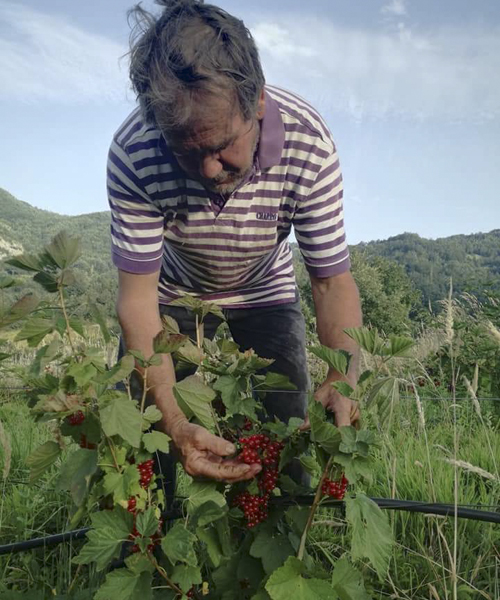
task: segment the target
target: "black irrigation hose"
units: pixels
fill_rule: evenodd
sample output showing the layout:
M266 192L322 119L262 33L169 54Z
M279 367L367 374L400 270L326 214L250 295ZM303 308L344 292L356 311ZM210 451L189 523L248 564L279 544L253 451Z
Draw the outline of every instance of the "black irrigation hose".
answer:
M445 516L453 516L455 512L455 505L379 498L371 498L380 508L385 509ZM57 545L61 543L80 539L84 537L90 528L83 528L63 533L9 544L0 546L0 555L21 552L36 548ZM484 511L458 506L456 511L459 518L500 524L500 512L494 512ZM287 496L274 498L271 503L282 506L291 506L295 505L310 506L315 498L311 495L288 497ZM174 509L163 515L166 522L182 517L181 509ZM344 501L328 499L323 501L322 506L343 507Z

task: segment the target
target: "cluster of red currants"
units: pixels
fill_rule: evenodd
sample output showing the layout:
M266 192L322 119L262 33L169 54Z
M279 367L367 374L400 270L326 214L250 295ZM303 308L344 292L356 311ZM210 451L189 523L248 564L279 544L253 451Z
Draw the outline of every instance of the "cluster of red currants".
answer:
M67 417L67 420L68 424L72 426L76 426L80 425L84 422L85 418L85 417L84 413L80 410L78 410Z
M153 474L153 466L154 462L153 459L150 459L141 463L137 467L140 473L140 484L142 488L147 488L151 481Z
M284 446L282 442L272 441L266 434L255 434L245 437L241 437L239 441L243 448L239 458L247 464L259 464L264 467L258 477L258 486L260 490L260 494L253 495L246 491L237 495L234 500L235 505L243 510L249 528L253 527L267 518L267 507L272 490L276 487L279 472L278 467L281 452Z
M339 500L341 500L344 498L348 482L344 474L339 480L335 481L330 480L329 478L325 478L322 484L322 491L324 495L327 495Z

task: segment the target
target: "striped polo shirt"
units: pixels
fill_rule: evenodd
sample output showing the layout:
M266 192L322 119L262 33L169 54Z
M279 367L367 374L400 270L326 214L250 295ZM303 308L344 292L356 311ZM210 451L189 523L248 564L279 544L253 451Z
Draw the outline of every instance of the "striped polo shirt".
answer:
M265 86L266 108L252 172L223 204L214 202L213 195L183 172L158 129L144 122L138 108L129 116L114 136L109 153L107 184L112 220L111 228L113 261L117 268L130 273L144 274L159 271L159 303L164 304L187 294L214 302L223 308L249 308L295 302L297 295L291 250L288 240L292 227L309 274L318 277L330 277L350 269L349 255L343 225L343 185L336 148L328 128L316 110L300 97L277 87Z

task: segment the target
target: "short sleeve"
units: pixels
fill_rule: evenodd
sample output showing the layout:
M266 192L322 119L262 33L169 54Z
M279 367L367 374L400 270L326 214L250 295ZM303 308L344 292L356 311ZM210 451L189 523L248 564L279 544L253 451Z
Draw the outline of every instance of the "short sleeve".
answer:
M300 201L294 215L293 220L295 235L307 269L310 274L319 278L325 278L340 274L350 269L349 251L346 240L344 228L343 203L343 184L341 171L336 150L330 146L328 156L323 163L308 196Z
M107 169L107 185L108 199L111 212L111 229L112 257L114 265L121 270L132 273L143 274L151 273L160 270L163 252L163 230L164 220L161 211L151 200L146 192L130 158L126 151L114 139L109 150Z

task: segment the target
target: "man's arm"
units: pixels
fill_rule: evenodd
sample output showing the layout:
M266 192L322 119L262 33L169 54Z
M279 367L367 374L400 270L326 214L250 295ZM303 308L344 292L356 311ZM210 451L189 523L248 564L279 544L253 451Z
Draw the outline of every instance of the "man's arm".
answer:
M203 476L231 482L253 478L260 469L257 464L251 467L235 461L222 458L235 452L234 445L212 434L203 427L190 423L178 406L173 393L173 387L175 383L175 373L171 356L164 354L162 358L162 365L148 368L148 384L150 396L163 414L160 426L172 439L179 451L184 468L191 476ZM153 354L153 339L162 328L158 305L158 273L146 274L132 274L119 270L119 288L117 304L117 312L123 335L126 348L140 350L147 359Z
M328 373L325 381L318 390L315 398L335 414L336 423L338 427L350 425L359 419L359 411L356 403L340 395L330 384L335 381L344 380L355 388L358 375L359 353L359 347L351 338L344 333L344 329L352 327L358 327L362 325L362 314L358 289L350 271L327 278L318 278L311 275L311 284L317 322L317 329L320 343L334 349L344 349L352 355L349 372L346 377L331 369Z

